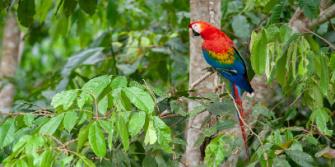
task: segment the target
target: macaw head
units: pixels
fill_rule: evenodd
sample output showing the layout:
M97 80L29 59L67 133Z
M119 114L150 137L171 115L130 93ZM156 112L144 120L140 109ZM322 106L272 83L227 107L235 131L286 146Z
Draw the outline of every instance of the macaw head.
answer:
M204 39L208 39L212 38L221 33L221 31L213 25L209 23L202 21L194 21L196 22L191 22L189 25L189 27L191 30L193 34L193 36L200 36Z

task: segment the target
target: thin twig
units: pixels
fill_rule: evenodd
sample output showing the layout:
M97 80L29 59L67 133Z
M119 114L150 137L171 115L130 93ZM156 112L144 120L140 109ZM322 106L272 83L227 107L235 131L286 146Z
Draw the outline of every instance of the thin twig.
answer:
M178 117L180 115L174 114L164 114L166 115L161 115L159 116L161 119L168 118Z
M305 31L314 35L329 45L329 47L333 49L334 50L335 50L335 46L330 42L326 39L322 37L316 33L307 28L303 28Z
M208 72L199 79L192 83L189 89L190 90L192 90L197 86L203 81L209 77L215 72L213 71L209 71L211 72Z
M14 116L25 115L30 114L40 116L52 116L53 114L53 113L48 111L42 110L43 111L35 112L0 112L0 115L9 116Z

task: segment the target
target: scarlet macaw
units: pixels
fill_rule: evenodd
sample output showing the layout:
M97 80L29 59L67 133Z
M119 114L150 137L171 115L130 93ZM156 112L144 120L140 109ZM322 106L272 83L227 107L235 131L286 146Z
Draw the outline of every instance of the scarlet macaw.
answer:
M196 21L189 24L189 27L192 31L194 36L201 36L203 40L202 47L203 56L208 64L211 66L230 82L232 88L231 92L235 102L237 104L238 108L240 114L237 114L239 119L240 127L246 152L248 156L247 138L246 133L244 127L244 123L239 116L241 116L243 120L244 113L242 105L241 97L244 91L245 91L251 94L253 90L248 79L246 66L244 61L239 53L236 48L233 41L223 32L219 29L209 23L202 21Z

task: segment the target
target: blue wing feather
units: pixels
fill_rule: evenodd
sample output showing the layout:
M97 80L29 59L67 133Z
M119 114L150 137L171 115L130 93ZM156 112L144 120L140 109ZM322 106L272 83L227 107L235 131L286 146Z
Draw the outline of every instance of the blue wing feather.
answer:
M252 94L253 90L249 82L247 75L247 70L244 62L242 58L236 49L234 48L234 59L233 63L229 64L225 64L221 62L217 59L209 52L205 49L203 49L203 55L207 63L217 70L220 74L231 82L231 84L236 84L241 90L242 88L241 94L245 91L246 91Z

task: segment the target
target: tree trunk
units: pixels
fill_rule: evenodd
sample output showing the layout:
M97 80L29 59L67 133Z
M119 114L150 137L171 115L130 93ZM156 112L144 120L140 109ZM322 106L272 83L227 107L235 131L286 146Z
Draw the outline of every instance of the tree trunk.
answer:
M199 166L203 157L201 157L200 147L195 145L196 142L202 130L203 123L210 114L206 111L205 111L192 118L189 118L186 131L186 139L187 143L184 158L182 165L191 167L195 166ZM191 17L191 21L196 21L200 20L209 22L218 27L220 27L221 13L221 0L190 0ZM189 86L204 75L204 68L208 67L202 56L201 45L202 42L200 38L193 38L190 33L190 58L189 81ZM197 86L197 91L192 94L197 96L202 95L209 92L213 92L215 88L217 79L216 80L216 76L211 76ZM193 110L193 109L200 104L194 101L190 101L188 107L189 112Z
M0 67L0 76L1 80L0 85L0 111L3 112L7 113L12 110L11 109L13 101L13 98L15 94L15 88L13 84L8 82L6 82L6 78L9 78L14 76L16 72L16 68L19 61L20 49L20 33L15 16L13 14L9 13L6 19L5 23L4 34L3 40L2 55Z

